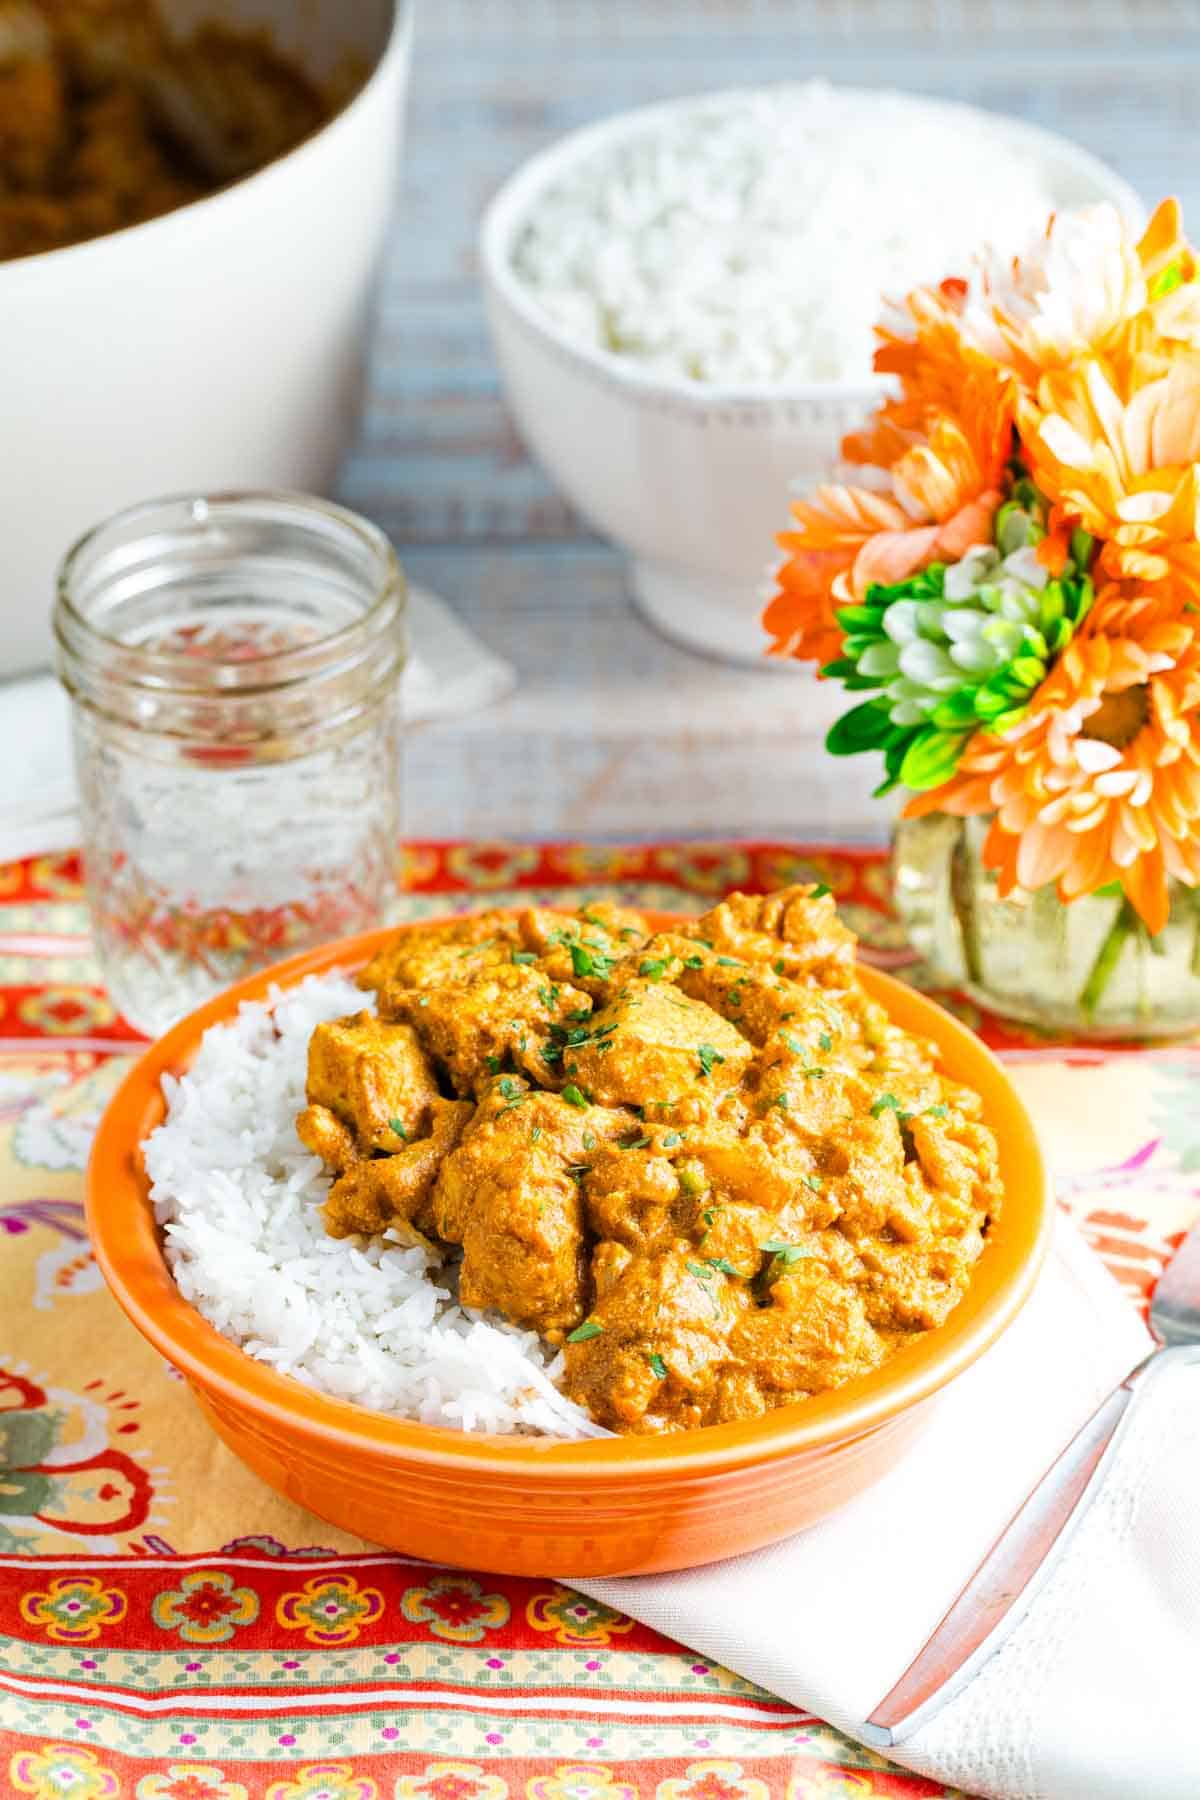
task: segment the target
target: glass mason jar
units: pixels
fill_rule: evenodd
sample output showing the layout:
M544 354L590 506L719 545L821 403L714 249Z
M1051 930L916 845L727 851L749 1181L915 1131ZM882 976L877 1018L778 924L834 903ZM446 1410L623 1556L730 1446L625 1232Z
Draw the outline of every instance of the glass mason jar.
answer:
M113 1001L136 1027L156 1034L212 993L257 967L378 922L393 886L399 822L399 681L405 659L405 582L389 542L376 528L344 509L298 494L242 493L161 500L133 508L93 530L71 549L60 571L55 616L58 673L71 696L87 890L97 953Z
M1073 1038L1167 1039L1200 1029L1200 892L1172 882L1168 924L1152 937L1119 891L1104 890L1064 905L1052 886L999 897L994 873L984 868L980 853L992 820L934 815L898 824L893 847L893 886L898 910L912 943L937 985L960 988L992 1013Z

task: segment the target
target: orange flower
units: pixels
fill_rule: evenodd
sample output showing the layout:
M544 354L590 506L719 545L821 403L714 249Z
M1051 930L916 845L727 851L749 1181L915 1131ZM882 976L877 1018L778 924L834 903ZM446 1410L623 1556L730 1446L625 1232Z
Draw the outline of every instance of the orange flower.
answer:
M1115 585L1102 592L1087 622L1035 694L1027 718L1003 736L976 733L950 782L911 801L906 813L996 814L984 846L984 862L998 872L1000 894L1055 882L1065 902L1117 880L1151 931L1158 932L1168 919L1167 878L1200 884L1200 647L1177 590L1127 592Z
M871 583L899 583L937 559L956 560L976 544L990 541L992 517L1002 497L1000 484L1012 444L1013 393L1009 375L970 355L962 360L956 408L926 399L918 390L879 408L874 436L847 440L847 447L863 453L869 443L886 462L892 494L852 486L820 487L811 502L795 502L791 510L798 529L780 534L779 545L788 553L776 576L778 588L764 612L764 625L773 638L772 653L827 663L839 654L843 637L836 619L837 608L863 596ZM943 377L940 362L931 379L939 391Z
M1153 373L1161 373L1180 342L1200 346L1200 287L1195 254L1183 235L1179 203L1170 199L1161 204L1139 241L1113 205L1100 205L1052 216L1040 241L1028 254L1010 259L985 258L962 312L962 332L970 346L1011 369L1030 390L1045 372L1100 353L1123 365L1140 358Z
M1076 522L1104 541L1099 566L1109 576L1158 583L1174 572L1200 597L1200 466L1200 356L1180 352L1163 375L1123 392L1112 365L1096 357L1042 376L1035 399L1024 398L1017 409L1020 434L1033 480L1055 503L1054 519Z
M892 309L875 329L879 343L873 360L876 372L897 378L900 393L883 400L866 431L849 434L842 442L842 455L850 462L889 469L905 450L921 440L929 407L956 410L970 365L978 360L964 343L960 318L968 287L959 279L947 279L937 289L919 288L909 294L900 308Z

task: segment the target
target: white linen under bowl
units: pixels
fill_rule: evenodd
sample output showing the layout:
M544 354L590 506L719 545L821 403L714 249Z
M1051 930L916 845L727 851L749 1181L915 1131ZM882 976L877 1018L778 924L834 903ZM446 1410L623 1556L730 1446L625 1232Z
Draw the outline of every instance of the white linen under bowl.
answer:
M664 379L632 359L578 343L551 320L513 268L513 246L542 194L574 167L697 100L693 97L625 113L569 134L523 164L498 192L481 222L480 253L488 318L507 396L524 437L550 476L586 521L629 553L632 592L642 611L666 636L727 661L796 672L797 664L763 659L767 641L760 620L775 534L786 527L789 489L830 478L838 463L841 438L861 422L880 390L868 382L738 387ZM954 103L897 95L917 111L983 121L1039 164L1049 193L1062 210L1107 199L1136 221L1144 212L1135 191L1105 164L1073 143L1036 126ZM842 88L840 94L870 102L870 90Z
M185 32L203 20L270 32L272 43L320 80L348 65L368 76L350 103L296 149L227 188L156 219L79 244L0 264L0 540L0 676L48 661L54 573L62 554L85 529L131 503L159 494L252 488L328 491L358 422L369 307L398 171L412 0L171 0L164 10L173 28Z

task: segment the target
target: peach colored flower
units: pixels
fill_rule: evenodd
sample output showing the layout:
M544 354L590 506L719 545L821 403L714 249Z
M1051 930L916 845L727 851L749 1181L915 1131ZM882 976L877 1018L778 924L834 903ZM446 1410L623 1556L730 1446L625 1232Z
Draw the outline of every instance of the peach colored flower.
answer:
M1178 589L1129 593L1114 584L1101 594L1087 622L1036 692L1026 718L1002 736L975 733L951 781L910 801L908 817L938 811L959 815L996 814L983 850L984 862L998 872L1001 894L1055 882L1065 902L1117 880L1151 932L1167 922L1169 876L1193 886L1200 882L1200 650L1190 618L1183 617Z
M1137 245L1115 205L1107 204L1051 216L1042 237L1029 254L1005 260L990 255L983 260L978 281L962 313L962 327L970 342L993 359L1015 369L1023 381L1034 387L1042 372L1107 349L1148 303L1148 285Z
M850 486L819 487L812 502L797 501L791 506L796 529L780 534L779 543L787 554L777 574L777 590L763 615L774 653L826 663L839 655L842 638L836 610L862 596L872 583L897 584L935 560L956 560L976 544L990 541L992 517L1002 497L1001 485L1012 442L1013 391L1008 374L970 356L962 365L957 409L953 412L913 392L900 404L881 407L875 435L847 441L857 454L895 455L888 468L891 494Z
M1200 596L1200 356L1180 353L1163 375L1123 392L1111 365L1096 357L1043 375L1035 398L1023 398L1018 409L1019 430L1032 478L1054 503L1056 516L1078 523L1101 540L1100 569L1109 576L1157 583L1173 573Z

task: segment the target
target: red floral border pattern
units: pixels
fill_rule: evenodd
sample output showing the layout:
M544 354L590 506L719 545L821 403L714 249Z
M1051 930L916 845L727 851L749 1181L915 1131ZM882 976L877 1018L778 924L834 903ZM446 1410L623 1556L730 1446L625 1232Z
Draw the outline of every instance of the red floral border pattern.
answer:
M867 959L893 969L914 964L890 907L887 853L881 849L714 842L630 846L410 841L401 848L397 870L400 887L410 904L442 896L450 910L483 907L496 895L524 891L585 890L593 886L655 888L712 904L733 888L758 893L801 880L828 884L859 936ZM80 860L75 852L0 867L0 964L24 965L25 981L0 986L0 1044L38 1039L82 1049L110 1050L140 1041L94 981L28 981L39 962L58 962L69 951L84 959L89 951ZM957 996L949 1001L997 1048L1045 1044L1046 1039L1008 1027Z

